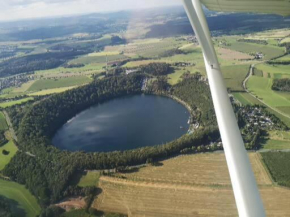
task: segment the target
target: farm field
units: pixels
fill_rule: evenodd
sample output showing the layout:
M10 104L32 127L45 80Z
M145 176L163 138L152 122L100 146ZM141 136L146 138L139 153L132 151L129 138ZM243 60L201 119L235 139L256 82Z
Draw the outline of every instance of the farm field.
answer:
M0 195L3 196L8 199L11 200L12 210L14 215L18 217L36 217L40 212L40 208L35 197L31 195L31 194L24 186L17 183L0 179Z
M267 138L268 136L269 140L267 140L263 146L263 149L282 150L285 149L290 149L290 132L286 131L269 131Z
M31 96L42 96L56 93L60 93L66 91L77 87L78 86L74 86L70 87L56 88L44 90L36 92L34 92L27 95Z
M275 182L276 182L280 185L288 187L290 187L290 169L289 171L290 163L290 152L266 152L261 154L265 163L269 170L269 171L273 178Z
M98 183L100 176L100 172L93 171L89 171L87 172L86 173L86 174L82 176L78 184L77 185L81 187L96 186L98 185Z
M63 78L55 79L51 79L39 80L35 81L32 85L28 90L29 91L38 91L46 89L52 89L56 88L67 87L85 84L90 82L92 80L86 76L75 76L73 77Z
M290 149L290 141L277 140L269 139L269 141L268 139L264 145L263 143L263 149L280 150L286 149Z
M93 206L100 210L123 213L132 216L148 216L152 217L156 216L237 216L237 212L224 155L215 153L213 154L187 155L178 157L160 162L163 166L150 166L142 168L137 172L121 174L125 179L104 176L100 178L99 186L103 191L95 201ZM290 207L287 205L290 194L290 190L273 186L270 178L262 163L258 153L250 153L249 156L257 179L268 216L285 216L290 211Z
M88 64L84 66L79 68L68 68L60 67L53 69L48 70L44 70L36 71L35 74L40 76L41 75L45 76L45 75L49 76L50 75L56 76L57 74L66 75L70 73L75 73L79 74L92 73L99 72L105 64Z
M221 70L223 74L226 84L227 88L228 88L232 91L244 91L242 84L248 73L249 69L249 65L235 65L231 66L227 66L221 67Z
M8 143L1 147L0 148L0 171L4 169L6 165L10 162L11 158L15 155L18 149L14 143L12 142L14 141L9 141ZM5 155L1 152L4 150L5 150L9 152L9 154L7 155Z
M18 100L17 100L6 102L0 103L0 107L2 108L6 108L11 106L24 103L28 101L33 100L33 97L29 97L25 98L22 99Z

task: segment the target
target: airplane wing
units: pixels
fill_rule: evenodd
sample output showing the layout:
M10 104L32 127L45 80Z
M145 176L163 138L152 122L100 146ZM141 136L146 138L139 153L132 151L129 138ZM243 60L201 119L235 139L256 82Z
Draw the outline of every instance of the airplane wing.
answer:
M284 16L289 16L290 14L290 0L201 0L202 4L204 4L208 9L213 11L230 12L246 12L261 13L276 14Z

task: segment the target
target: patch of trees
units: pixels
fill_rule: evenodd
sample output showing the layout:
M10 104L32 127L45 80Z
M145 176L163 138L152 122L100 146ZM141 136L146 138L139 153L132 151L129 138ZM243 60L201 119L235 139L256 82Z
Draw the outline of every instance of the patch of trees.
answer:
M112 45L125 44L126 43L126 39L124 39L118 36L112 36L111 39Z
M65 63L66 61L71 59L78 55L81 55L85 53L82 51L73 51L71 52L63 52L47 53L32 55L16 58L1 62L0 65L0 77L3 77L18 74L36 71L37 70L42 70L55 68Z
M205 126L212 126L216 127L217 125L215 113L213 105L210 91L208 85L204 82L203 82L198 79L199 77L197 73L196 77L185 79L183 81L172 87L171 93L180 99L185 102L191 107L195 114L193 115L196 117L197 121L201 123Z
M272 86L272 89L278 91L282 91L289 92L290 90L290 79L286 78L282 78L284 79L274 79Z
M269 64L274 65L290 65L290 61L285 61L287 60L283 61L268 61Z
M14 217L16 216L12 215L12 212L9 200L1 196L0 197L0 216L3 217Z
M155 76L159 76L166 75L172 73L172 69L170 65L171 64L163 63L149 63L151 64L141 66L141 72L143 73L150 74Z
M266 45L269 43L265 40L251 39L239 39L236 41L241 42L252 43Z

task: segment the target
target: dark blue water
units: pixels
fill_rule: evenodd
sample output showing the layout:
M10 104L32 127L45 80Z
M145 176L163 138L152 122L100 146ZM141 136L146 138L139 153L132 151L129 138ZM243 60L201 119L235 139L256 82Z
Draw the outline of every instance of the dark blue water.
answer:
M165 143L180 137L187 132L189 126L187 123L189 117L189 113L185 107L177 102L169 98L151 95L137 95L133 96L129 96L116 99L92 107L82 112L65 124L57 133L53 139L53 144L57 147L61 149L73 151L100 152L105 152L119 150L125 150L137 148L145 146L151 146Z

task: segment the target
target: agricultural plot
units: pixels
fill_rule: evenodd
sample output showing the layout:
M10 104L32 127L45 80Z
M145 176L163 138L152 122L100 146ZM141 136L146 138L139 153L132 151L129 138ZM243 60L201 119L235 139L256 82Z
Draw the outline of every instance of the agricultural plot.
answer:
M82 176L78 184L77 185L81 187L96 186L98 185L99 180L100 176L100 172L94 171L89 171L84 175Z
M290 141L276 140L270 139L266 141L264 145L263 143L263 149L277 150L290 149Z
M64 92L71 89L78 87L79 86L73 86L71 87L57 88L44 90L28 94L30 96L41 96L53 94L58 93Z
M227 87L232 91L244 91L243 86L243 82L247 75L249 70L249 65L235 65L231 66L225 66L221 68L226 84Z
M107 61L110 62L123 61L128 59L130 58L122 54L116 54L118 55L101 56L90 56L88 55L82 56L74 60L70 61L70 63L75 64L91 64L106 63Z
M232 94L238 101L244 105L261 105L261 101L260 103L256 98L253 97L249 94L245 92L236 92L232 93Z
M31 194L24 186L17 183L0 179L0 195L6 198L11 202L13 214L16 216L27 217L35 217L39 214L41 209L40 208L35 197L31 195Z
M288 149L290 150L290 132L286 131L269 131L268 134L268 140L263 145L263 149L279 150Z
M266 152L261 154L265 163L275 182L276 182L280 185L290 187L290 169L289 171L290 163L290 152Z
M287 98L276 91L271 90L272 84L272 80L273 79L254 76L252 76L247 83L247 88L253 93L267 104L273 107L290 106L290 102Z
M6 108L11 106L20 104L30 101L34 99L33 97L29 97L25 98L22 99L18 100L17 100L6 102L0 103L0 107L2 108Z
M103 63L98 63L100 64L88 64L82 67L76 68L68 68L60 67L53 69L36 71L35 74L41 76L46 76L50 75L55 76L58 74L65 75L67 76L69 74L87 74L94 73L98 72L103 71L103 67L107 64Z
M169 216L238 216L236 208L225 159L223 154L201 154L183 156L160 162L163 166L149 167L142 168L137 172L133 173L119 174L127 178L123 179L102 176L100 180L99 186L103 191L94 202L93 206L99 210L115 212L127 214L130 216L153 216ZM261 194L265 205L266 211L268 216L284 216L288 214L290 210L288 203L290 196L290 190L273 186L267 172L264 168L260 160L260 155L255 153L250 153L250 157L253 168L260 187Z
M52 89L57 88L74 86L81 85L88 83L92 80L86 76L74 76L72 77L62 78L54 79L50 79L38 80L35 82L33 84L28 90L29 91L38 91L48 89Z
M1 147L0 148L0 171L4 169L6 165L10 162L11 158L15 155L18 149L17 148L15 144L11 141L8 142L8 143ZM3 152L3 150L7 151L8 153L6 156Z

